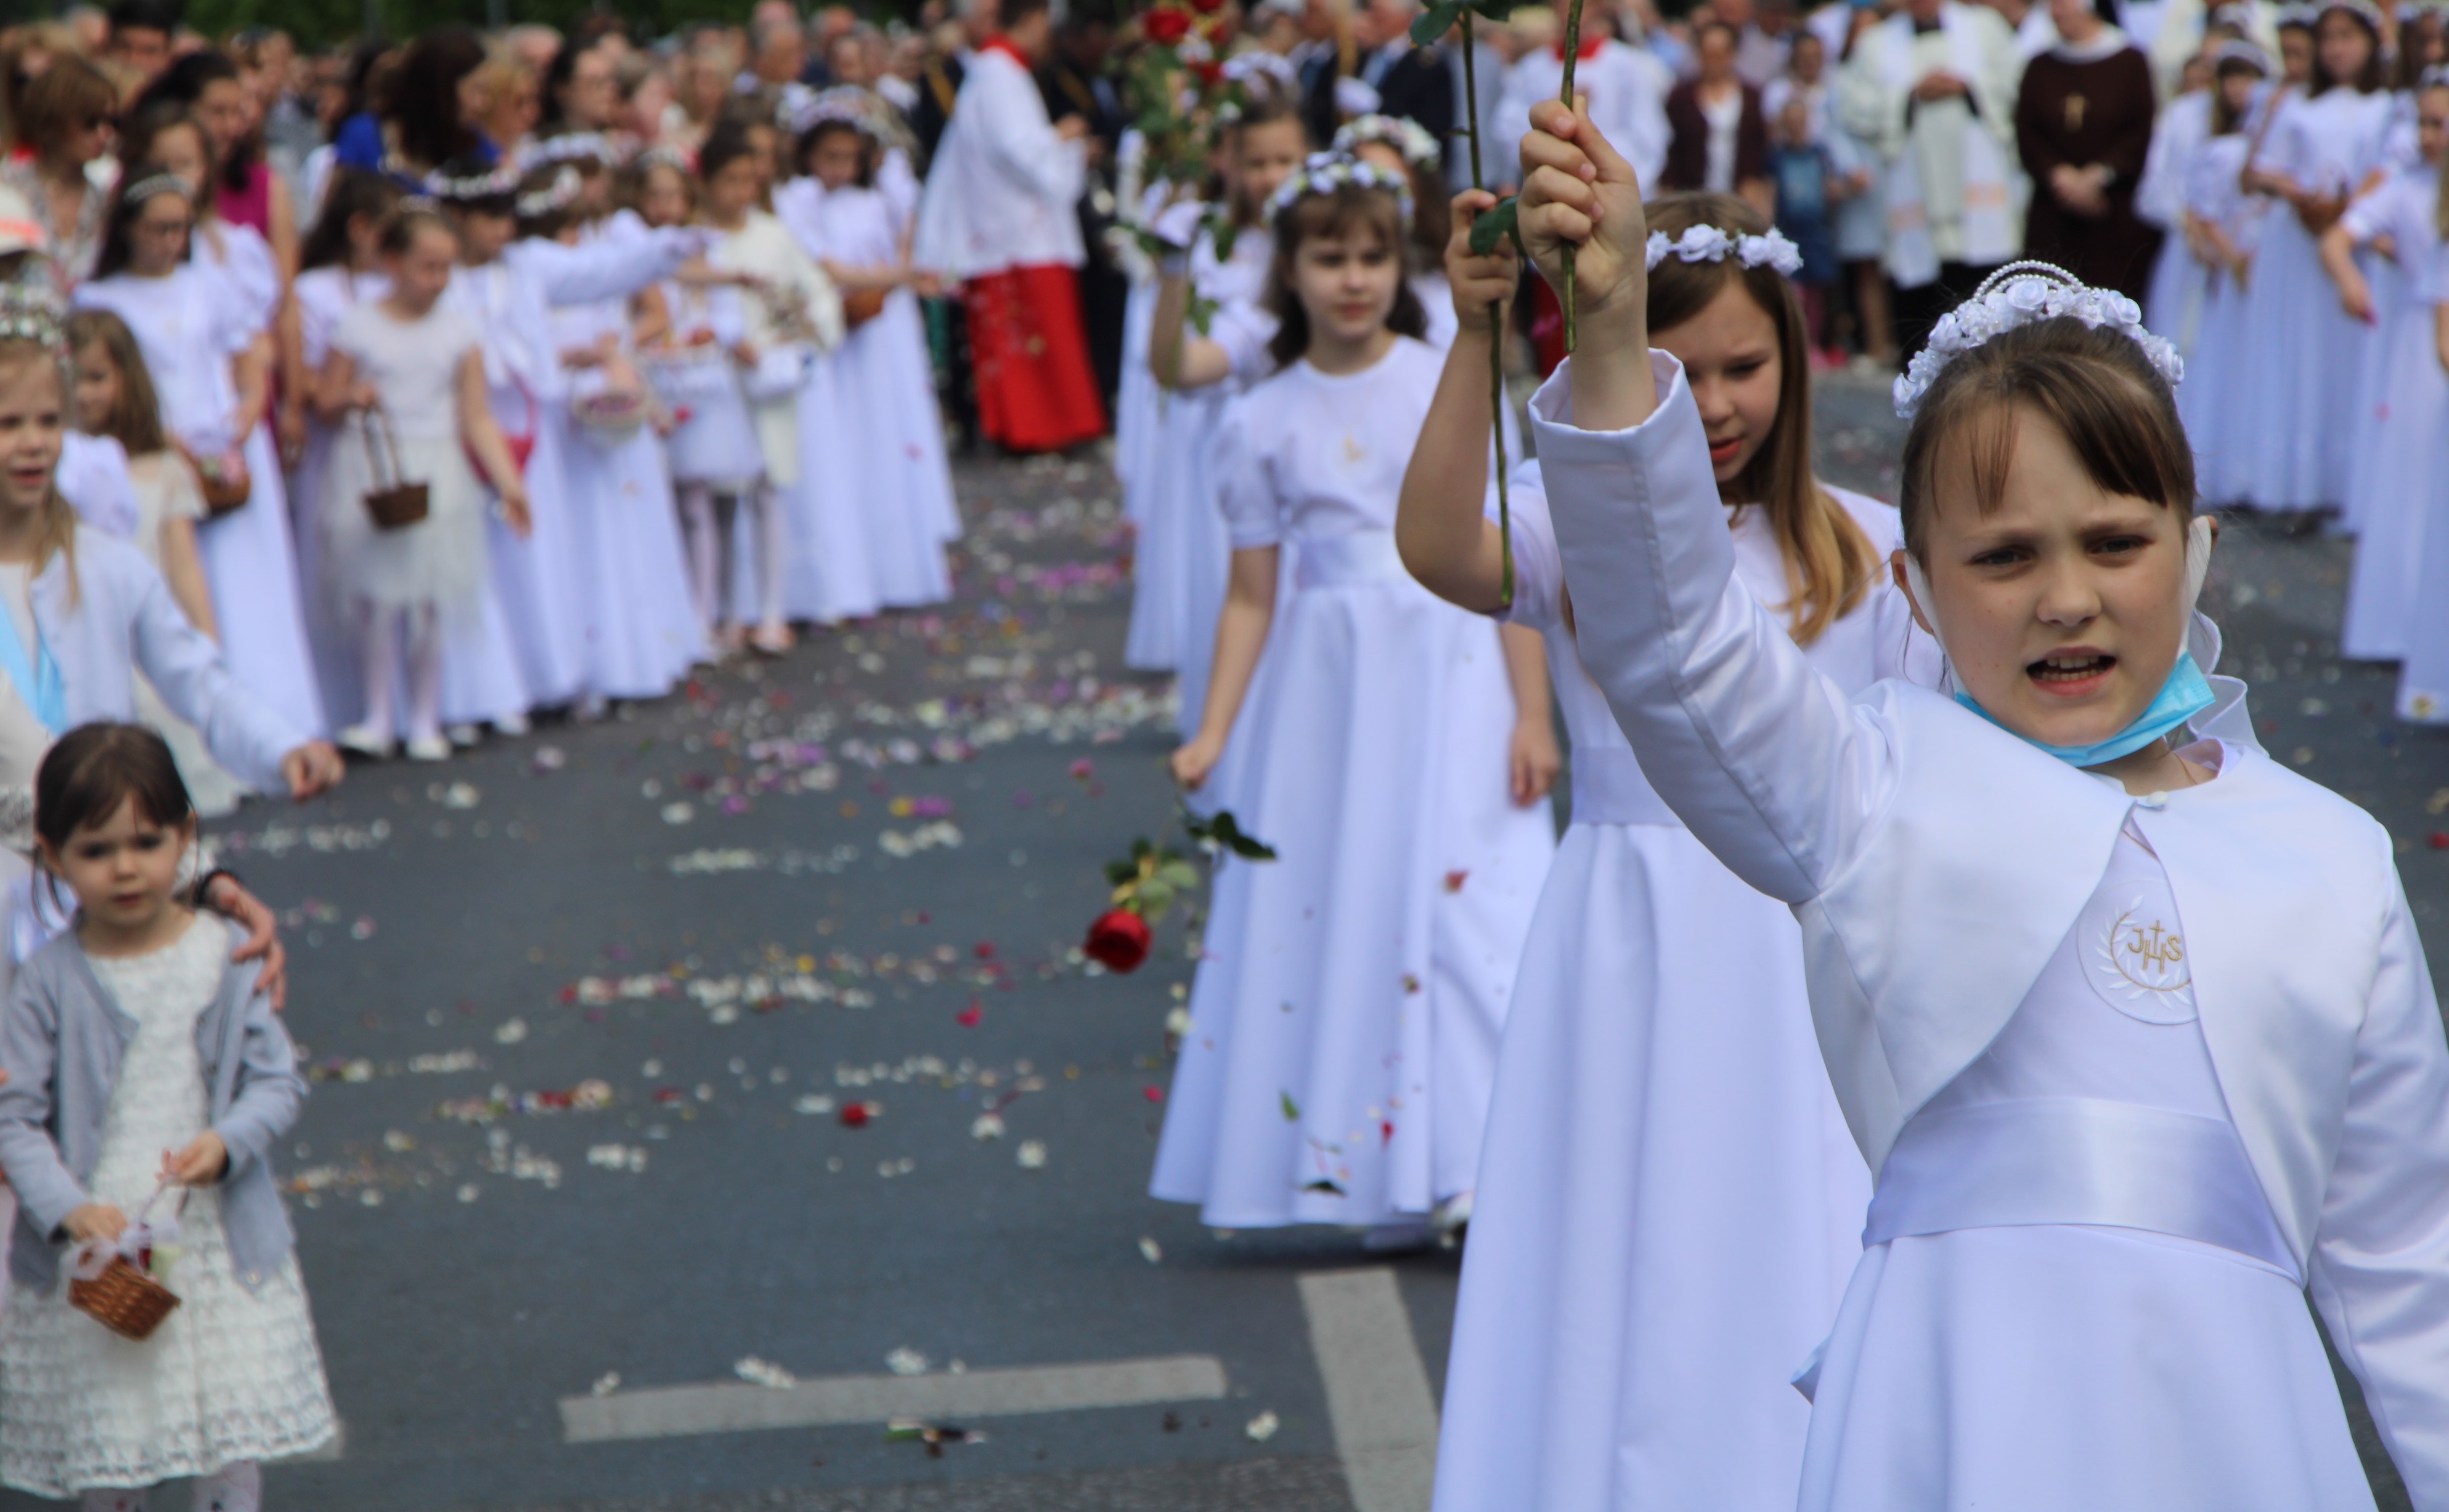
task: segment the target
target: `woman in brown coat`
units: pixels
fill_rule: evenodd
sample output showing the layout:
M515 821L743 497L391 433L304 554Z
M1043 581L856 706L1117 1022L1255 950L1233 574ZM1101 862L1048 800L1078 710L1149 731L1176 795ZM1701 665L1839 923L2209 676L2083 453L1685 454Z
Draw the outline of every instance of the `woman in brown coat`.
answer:
M1665 190L1697 190L1740 196L1767 215L1774 215L1774 195L1767 170L1768 137L1757 89L1740 80L1734 69L1739 38L1733 27L1716 21L1703 28L1696 39L1699 74L1681 84L1668 97L1666 110L1671 137L1660 182Z
M2052 0L2052 10L2062 43L2028 64L2017 100L2016 124L2020 158L2033 182L2026 234L2026 257L2059 264L2093 287L2112 287L2140 301L2146 292L2161 235L2137 218L2132 201L2153 134L2154 94L2149 61L2115 25L2114 0Z

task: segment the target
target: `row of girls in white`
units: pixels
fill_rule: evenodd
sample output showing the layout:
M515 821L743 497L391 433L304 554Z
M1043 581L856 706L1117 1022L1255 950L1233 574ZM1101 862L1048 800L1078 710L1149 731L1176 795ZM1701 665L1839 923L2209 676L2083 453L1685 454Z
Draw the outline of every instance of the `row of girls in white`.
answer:
M866 116L838 101L820 104L797 157L810 166L834 144L830 172L783 184L788 222L762 208L775 198L773 128L754 125L708 143L734 169L707 175L705 205L677 161L634 163L627 176L634 208L612 209L613 178L603 140L578 134L539 144L526 171L453 163L425 185L439 212L402 211L400 187L380 175L342 174L332 182L295 285L303 352L315 383L308 447L287 490L297 505L296 565L263 411L262 338L277 316L280 281L257 236L210 218L208 149L183 120L141 145L107 218L104 254L75 300L125 321L169 431L216 476L246 476L247 503L196 527L214 616L233 666L299 729L342 725L348 745L436 759L485 723L515 733L533 709L663 695L715 648L786 649L793 619L829 622L948 597L943 549L956 524L926 354L902 246L911 199L873 187L882 148ZM376 528L364 496L400 476L427 486L426 517L402 527ZM723 476L687 470L728 419L751 422L755 446L722 446ZM870 316L844 338L841 289ZM704 318L708 298L723 302L729 339Z
M1134 596L1124 659L1135 670L1175 672L1181 729L1193 734L1201 717L1218 612L1224 602L1230 550L1213 447L1228 405L1274 366L1265 350L1278 323L1266 297L1273 243L1268 206L1272 195L1310 154L1297 83L1273 54L1237 57L1227 67L1246 90L1247 105L1219 131L1210 198L1177 198L1174 186L1159 182L1133 192L1128 168L1139 160L1138 139L1126 140L1126 196L1138 203L1138 222L1168 252L1130 289L1125 321L1125 368L1116 418L1116 463L1127 516L1135 526ZM1341 127L1331 150L1359 157L1410 183L1421 222L1434 216L1440 226L1433 248L1407 227L1407 278L1428 321L1423 339L1441 352L1452 340L1454 324L1441 264L1445 194L1438 144L1413 122L1366 115Z
M1543 104L1525 144L1521 231L1546 277L1575 248L1581 344L1532 404L1539 477L1515 489L1513 612L1563 625L1561 685L1594 687L1629 748L1592 786L1593 818L1687 826L1695 850L1636 864L1591 833L1591 864L1554 871L1516 984L1451 1363L1437 1496L1440 1507L1686 1505L1880 1511L2373 1506L2307 1292L2418 1507L2449 1506L2449 1042L2383 830L2260 751L2239 682L2209 677L2218 632L2194 607L2217 529L2193 512L2192 456L2172 395L2182 365L2125 301L2046 269L2010 269L1939 327L1896 393L1907 419L1900 515L1847 510L1873 544L1897 543L1892 583L1863 583L1869 665L1832 666L1845 619L1807 636L1813 595L1846 584L1801 550L1764 573L1740 504L1778 505L1726 475L1751 438L1803 411L1744 388L1788 343L1745 287L1776 250L1739 211L1641 201L1638 178L1584 117ZM1405 558L1442 592L1485 609L1502 604L1503 545L1451 479L1487 427L1461 347L1404 492ZM1805 1012L1859 1160L1810 1139L1816 1100L1784 1076ZM1717 918L1695 922L1662 877L1694 888L1709 864L1732 873ZM1772 952L1793 966L1783 983L1734 975ZM1507 278L1456 259L1457 297ZM1900 611L1927 635L1889 660ZM1657 814L1607 807L1619 782ZM1686 292L1722 265L1714 297ZM1684 1289L1652 1295L1651 1266Z
M2162 184L2181 181L2184 239L2166 255L2173 271L2151 320L2187 349L2195 376L2179 400L2199 458L2206 502L2338 509L2338 527L2359 541L2340 643L2346 657L2401 663L2399 716L2417 722L2449 722L2449 602L2422 585L2449 583L2449 539L2428 524L2449 506L2449 470L2439 440L2449 414L2449 358L2441 341L2442 153L2449 150L2449 75L2435 66L2405 91L2380 89L2379 15L2357 0L2291 10L2281 34L2306 67L2305 81L2267 83L2273 67L2253 44L2234 38L2214 46L2214 89L2164 126ZM2270 350L2306 354L2301 364L2254 360Z

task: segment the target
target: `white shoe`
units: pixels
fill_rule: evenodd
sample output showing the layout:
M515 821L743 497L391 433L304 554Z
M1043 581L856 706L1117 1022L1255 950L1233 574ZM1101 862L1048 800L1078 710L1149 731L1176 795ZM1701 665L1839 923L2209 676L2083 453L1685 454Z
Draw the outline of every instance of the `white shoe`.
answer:
M531 732L531 726L529 718L524 714L511 714L495 718L492 723L495 734L507 737L524 737Z
M472 748L482 740L482 732L479 726L472 722L460 722L447 727L443 735L451 746L462 748Z
M387 759L393 753L395 742L390 737L378 734L371 725L361 723L341 730L335 737L337 744L345 749L377 759Z
M452 743L442 736L414 737L406 743L405 752L410 759L422 762L441 762L449 759L453 753Z

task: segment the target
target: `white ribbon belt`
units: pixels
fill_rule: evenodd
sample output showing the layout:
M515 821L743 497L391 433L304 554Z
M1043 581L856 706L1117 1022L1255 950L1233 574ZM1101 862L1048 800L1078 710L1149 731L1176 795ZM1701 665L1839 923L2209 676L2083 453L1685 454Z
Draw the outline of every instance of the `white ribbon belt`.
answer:
M1572 807L1571 821L1575 824L1637 825L1682 828L1682 822L1649 785L1633 753L1624 746L1591 746L1575 744L1571 751Z
M1866 1248L1896 1238L1972 1228L2043 1225L2095 1225L2150 1231L2219 1246L2265 1262L2302 1285L2302 1273L2283 1237L2234 1128L2224 1120L2104 1100L2048 1097L1918 1114L1906 1126L1884 1164L1862 1237Z
M1304 589L1368 584L1387 581L1411 581L1390 530L1364 530L1337 535L1300 538L1296 544L1295 586Z

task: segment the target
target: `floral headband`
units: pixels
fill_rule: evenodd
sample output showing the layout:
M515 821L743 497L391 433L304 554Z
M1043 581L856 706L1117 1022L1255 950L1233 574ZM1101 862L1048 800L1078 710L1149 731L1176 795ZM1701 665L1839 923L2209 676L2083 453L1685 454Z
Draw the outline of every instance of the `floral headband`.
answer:
M541 189L518 196L514 203L515 214L520 219L532 220L568 208L576 199L582 188L582 178L574 167L565 164L558 171L550 184Z
M521 176L516 168L504 164L485 174L453 178L445 176L438 171L427 177L422 185L426 193L436 201L459 202L497 198L516 193Z
M2220 43L2211 51L2209 56L2214 67L2234 64L2251 67L2266 77L2271 73L2271 65L2267 54L2252 42L2241 39L2229 39Z
M194 197L194 186L182 177L166 172L159 172L127 185L122 192L123 202L131 205L140 204L162 194L174 193L189 198Z
M1374 113L1360 116L1345 124L1336 134L1331 149L1340 153L1352 153L1364 144L1376 143L1394 147L1407 163L1417 168L1435 167L1443 161L1437 139L1418 124L1407 118Z
M613 156L610 144L602 132L581 131L562 134L530 144L518 154L518 167L523 171L549 164L572 163L586 159L607 163Z
M1664 232L1650 232L1647 244L1647 267L1655 270L1670 254L1685 262L1722 261L1732 255L1746 268L1767 266L1789 278L1802 269L1803 260L1800 247L1774 228L1764 235L1731 234L1723 227L1705 223L1689 226L1679 238L1670 239Z
M1347 186L1386 190L1398 199L1404 222L1412 220L1416 208L1407 180L1347 154L1331 152L1314 154L1271 196L1267 209L1269 221L1277 220L1296 202L1304 197L1331 195Z
M0 285L0 341L18 340L30 341L65 358L67 346L63 323L63 306L57 295L44 283L28 279Z
M2321 0L2312 10L2317 24L2320 17L2335 10L2347 12L2359 18L2377 34L2384 32L2387 29L2382 10L2371 0Z
M1968 300L1938 321L1926 345L1894 384L1893 394L1897 415L1909 421L1948 362L2008 332L2047 319L2070 316L2093 329L2110 328L2134 341L2153 368L2174 388L2183 381L2184 364L2172 344L2144 328L2140 308L2131 298L2112 290L2094 289L2054 264L2029 260L2010 263L1992 274Z

